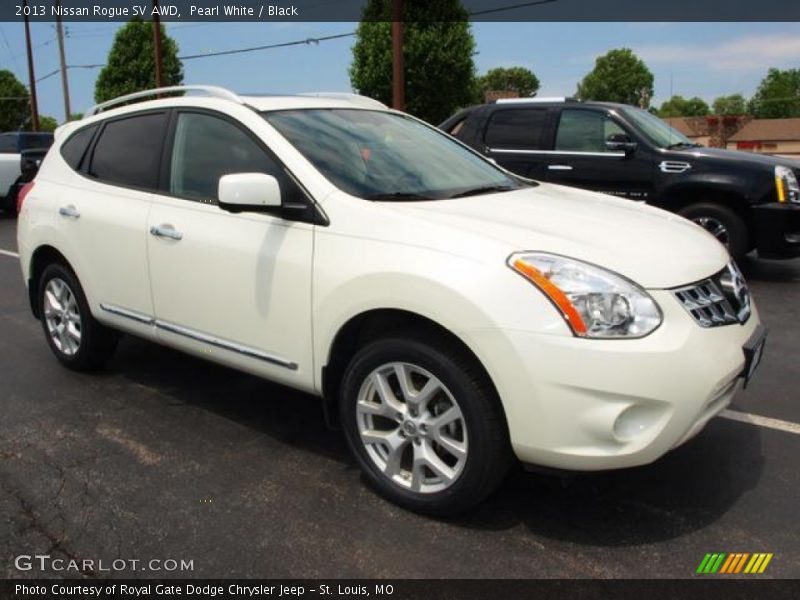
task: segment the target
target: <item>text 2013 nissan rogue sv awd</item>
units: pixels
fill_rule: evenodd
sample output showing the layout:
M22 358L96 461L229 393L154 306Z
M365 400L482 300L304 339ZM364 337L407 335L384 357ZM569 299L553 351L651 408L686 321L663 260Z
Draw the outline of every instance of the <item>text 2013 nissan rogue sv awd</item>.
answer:
M137 94L94 108L86 118L61 128L32 186L25 188L19 224L19 252L32 306L54 355L67 367L82 370L98 366L111 355L120 332L130 333L323 397L329 416L337 418L358 463L376 490L400 505L431 514L449 514L475 505L498 485L512 460L564 469L601 470L649 463L691 437L725 406L758 363L766 336L744 281L723 247L700 227L667 212L594 193L517 178L431 126L366 98L344 95L243 98L220 88L197 86L180 95L135 103Z

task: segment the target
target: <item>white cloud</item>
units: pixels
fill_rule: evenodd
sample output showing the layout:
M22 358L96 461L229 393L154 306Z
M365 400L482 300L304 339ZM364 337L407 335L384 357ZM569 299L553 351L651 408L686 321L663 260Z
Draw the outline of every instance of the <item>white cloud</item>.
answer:
M770 67L791 66L800 66L800 37L795 35L777 34L768 35L751 35L713 45L689 44L670 44L635 46L635 52L648 63L679 63L690 64L704 68L722 70L763 70Z

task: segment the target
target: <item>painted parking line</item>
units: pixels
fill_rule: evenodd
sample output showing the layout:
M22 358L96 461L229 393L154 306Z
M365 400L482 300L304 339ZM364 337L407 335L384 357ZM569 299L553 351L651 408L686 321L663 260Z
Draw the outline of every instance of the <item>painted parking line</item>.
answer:
M726 409L718 413L720 417L736 421L767 428L800 435L800 424L790 422L748 413ZM19 258L19 254L11 251L0 249L0 255L6 256L14 258Z
M800 424L795 423L748 413L726 409L718 413L720 417L740 422L786 432L800 435Z

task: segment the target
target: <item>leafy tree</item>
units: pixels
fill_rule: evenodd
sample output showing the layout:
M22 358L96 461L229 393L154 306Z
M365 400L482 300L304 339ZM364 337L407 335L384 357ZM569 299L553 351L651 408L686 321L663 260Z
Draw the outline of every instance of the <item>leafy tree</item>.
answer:
M721 115L734 116L743 115L748 113L746 100L740 93L727 96L722 96L715 99L713 103L713 113L716 115Z
M26 124L30 118L30 108L29 95L26 87L8 70L0 69L0 132L17 130Z
M85 114L81 113L72 113L70 116L69 121L74 121L81 120Z
M426 0L405 0L404 5L405 26L404 30L405 88L407 111L431 123L438 123L448 117L458 108L471 103L476 95L475 68L473 58L475 44L467 18L468 14L458 0L444 0L433 2ZM391 0L369 0L364 10L362 20L357 29L357 38L353 50L353 59L349 71L352 87L360 93L390 104L392 97L392 61Z
M679 95L675 95L663 103L658 111L658 115L663 118L704 116L709 114L709 107L707 103L698 97L687 99Z
M641 59L640 59L628 48L613 49L597 59L593 70L578 84L577 95L580 99L623 103L643 107L648 107L653 94L654 78L652 73Z
M777 118L800 117L800 69L781 70L773 68L769 70L749 104L750 111L756 118Z
M44 132L53 132L57 128L58 124L57 120L51 116L41 115L39 119L39 131Z
M478 84L481 94L485 94L488 91L492 90L513 91L518 93L520 97L532 97L536 95L541 84L535 74L528 69L523 67L512 67L510 68L495 68L490 70L484 75L478 79Z
M139 18L135 18L117 31L106 65L99 74L95 88L95 101L100 103L122 95L156 87L153 33L152 23L143 21ZM183 82L183 74L181 62L177 58L178 48L177 43L167 35L162 24L162 57L164 86L179 85Z

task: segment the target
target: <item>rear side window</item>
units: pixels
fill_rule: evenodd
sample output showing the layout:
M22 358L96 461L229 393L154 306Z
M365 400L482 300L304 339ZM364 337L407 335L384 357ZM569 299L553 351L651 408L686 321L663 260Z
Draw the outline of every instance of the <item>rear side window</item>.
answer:
M490 148L505 149L536 150L544 149L544 138L547 121L547 109L524 108L526 109L505 109L495 111L489 121L485 138L486 143Z
M162 146L166 131L166 113L149 113L107 122L103 128L93 150L88 174L104 182L138 188L155 190L157 186Z
M83 128L74 133L61 147L60 151L62 156L69 166L75 170L79 169L83 158L93 137L99 126L98 124Z

